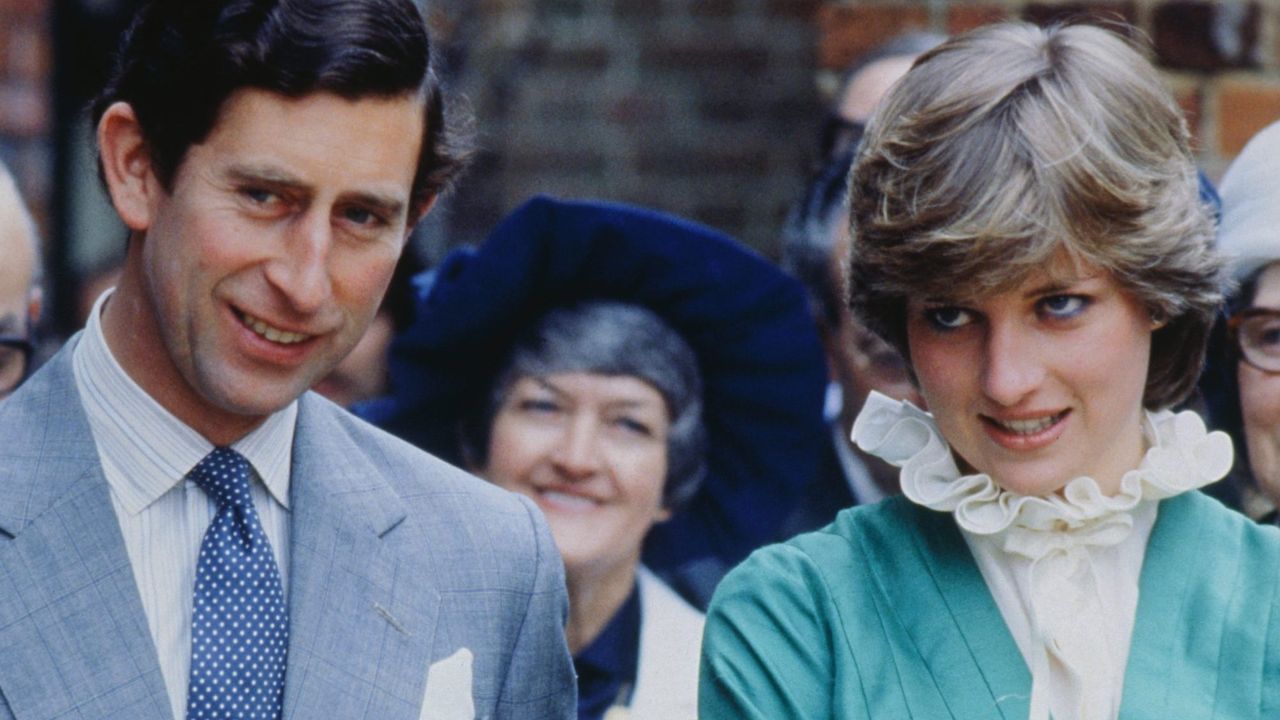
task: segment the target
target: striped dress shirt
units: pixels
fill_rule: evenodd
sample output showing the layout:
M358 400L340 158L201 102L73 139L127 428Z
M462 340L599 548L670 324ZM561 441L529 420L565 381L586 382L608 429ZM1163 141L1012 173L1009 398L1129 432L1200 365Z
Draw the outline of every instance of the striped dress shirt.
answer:
M166 410L130 378L111 353L101 327L100 312L111 293L110 289L97 300L73 357L74 374L112 498L175 718L185 718L191 647L192 604L198 551L216 510L216 503L185 475L215 447L209 441ZM297 414L296 400L231 446L249 460L255 472L250 492L277 561L288 597L289 494L291 450Z

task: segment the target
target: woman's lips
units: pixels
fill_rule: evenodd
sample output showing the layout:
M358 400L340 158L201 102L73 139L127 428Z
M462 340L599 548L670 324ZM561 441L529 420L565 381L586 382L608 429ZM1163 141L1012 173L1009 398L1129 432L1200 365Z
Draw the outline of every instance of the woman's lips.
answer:
M539 502L549 507L570 512L583 512L593 510L599 506L601 502L591 497L582 494L562 491L551 488L541 488L536 491Z
M980 415L983 427L990 438L1001 446L1011 450L1022 451L1036 450L1054 442L1065 430L1071 411L1067 409L1054 413L1046 413L1015 418L998 419L990 416Z

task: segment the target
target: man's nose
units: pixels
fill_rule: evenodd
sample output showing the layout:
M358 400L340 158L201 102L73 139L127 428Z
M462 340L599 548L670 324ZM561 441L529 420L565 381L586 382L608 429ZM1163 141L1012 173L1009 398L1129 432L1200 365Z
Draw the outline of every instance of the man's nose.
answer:
M329 263L333 239L333 229L326 213L311 211L298 217L288 229L278 257L268 266L268 279L281 293L293 309L301 313L315 312L322 307L332 292Z

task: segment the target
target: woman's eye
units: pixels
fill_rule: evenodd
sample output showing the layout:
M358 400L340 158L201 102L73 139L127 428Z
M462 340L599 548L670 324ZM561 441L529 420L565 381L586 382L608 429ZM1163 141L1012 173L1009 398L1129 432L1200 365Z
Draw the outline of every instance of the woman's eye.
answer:
M1040 301L1040 307L1045 314L1056 319L1064 319L1074 317L1084 310L1087 305L1087 299L1078 295L1055 295L1044 298Z
M526 412L535 413L556 413L560 408L556 402L549 400L536 398L523 400L518 403L519 409Z
M966 325L972 321L971 313L963 308L946 306L926 309L924 313L927 320L938 329L947 330L957 329Z
M652 435L652 431L647 423L641 421L630 417L619 417L614 420L615 425L631 433L647 437Z
M1253 334L1255 345L1262 346L1273 348L1280 344L1280 322L1273 319L1255 330Z

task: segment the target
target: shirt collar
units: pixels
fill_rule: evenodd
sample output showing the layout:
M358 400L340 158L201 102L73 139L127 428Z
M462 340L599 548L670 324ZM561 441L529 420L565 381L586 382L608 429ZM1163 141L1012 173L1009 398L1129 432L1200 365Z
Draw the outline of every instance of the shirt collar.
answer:
M188 472L214 448L213 444L162 406L135 382L116 361L106 342L100 319L101 310L114 289L109 289L97 299L73 356L74 374L108 481L125 510L136 515L184 479ZM297 400L269 416L260 426L230 446L247 458L275 502L288 509L292 442L296 426Z
M636 585L626 600L593 641L573 659L579 673L588 668L603 676L607 676L616 682L628 682L633 684L635 680L639 648L640 626L641 621L638 590Z

